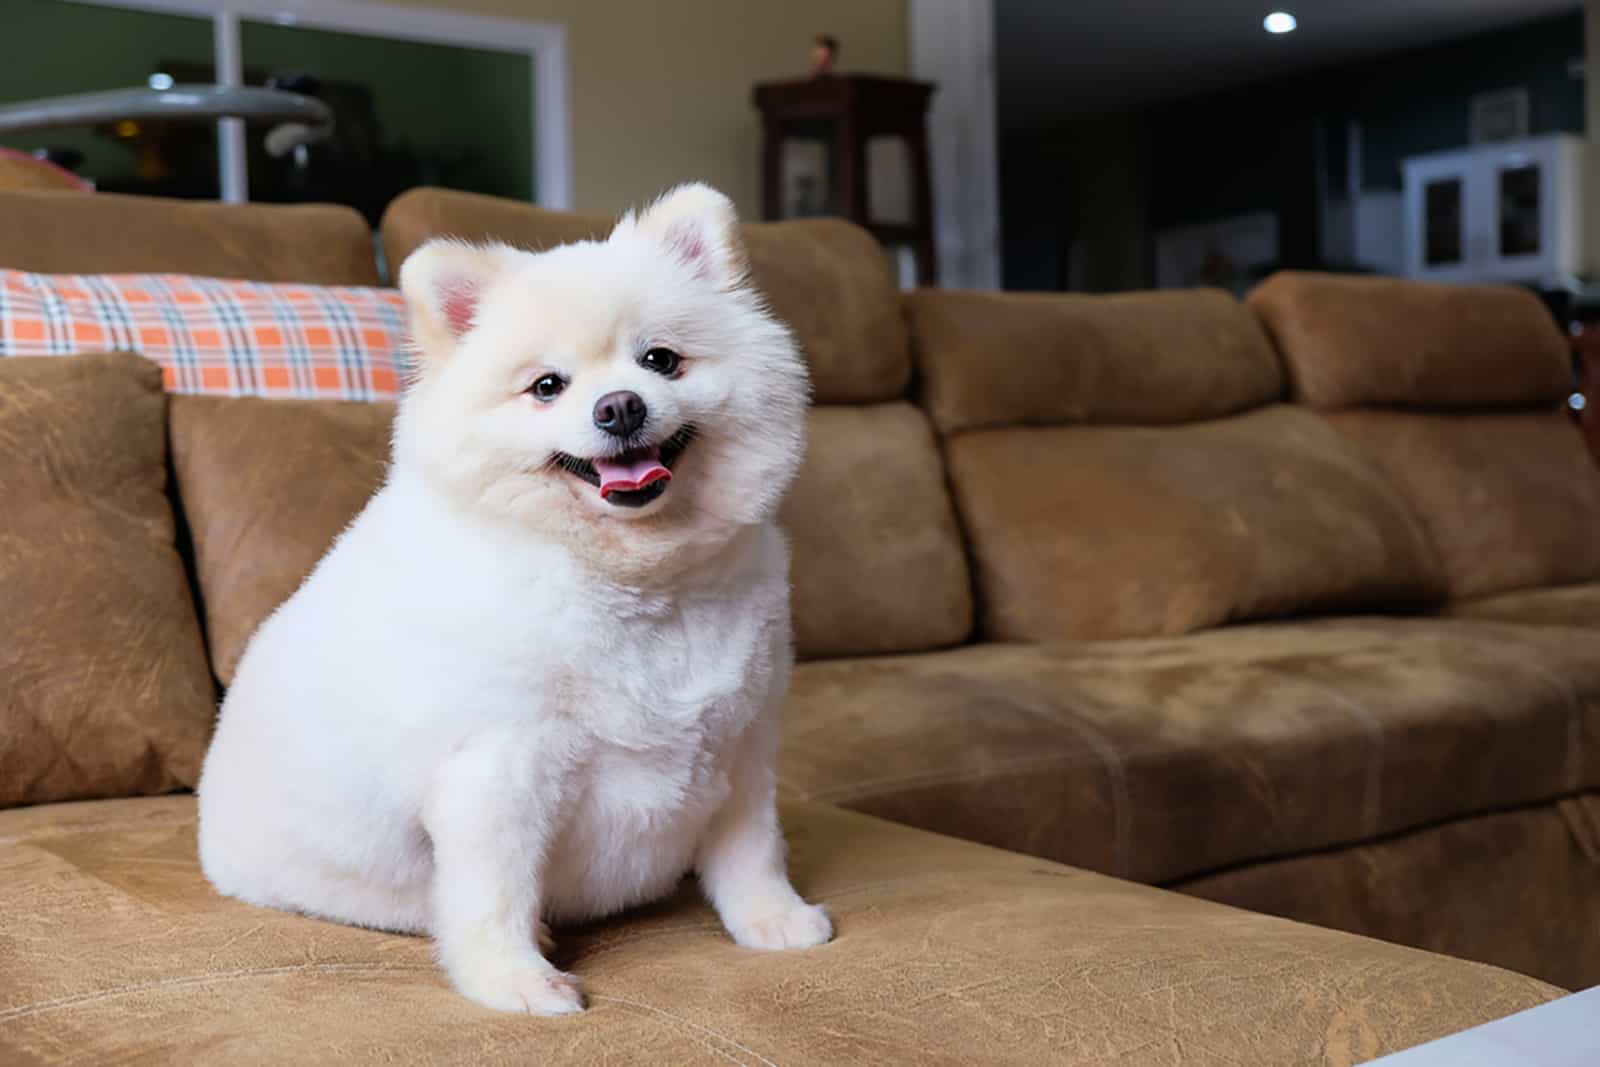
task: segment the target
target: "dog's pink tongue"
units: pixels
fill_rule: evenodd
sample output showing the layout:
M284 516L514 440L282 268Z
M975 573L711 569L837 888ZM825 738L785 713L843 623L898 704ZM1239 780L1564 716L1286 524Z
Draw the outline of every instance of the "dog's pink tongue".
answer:
M591 461L600 479L600 493L603 499L614 492L639 490L660 480L670 480L672 472L660 462L658 450L653 450L636 456L611 459L596 458Z

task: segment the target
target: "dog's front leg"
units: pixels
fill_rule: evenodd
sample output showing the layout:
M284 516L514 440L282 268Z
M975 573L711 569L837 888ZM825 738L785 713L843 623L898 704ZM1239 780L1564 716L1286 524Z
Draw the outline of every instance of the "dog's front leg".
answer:
M697 867L702 886L731 936L742 946L759 949L805 948L826 942L832 937L832 925L823 907L808 904L792 888L786 870L784 842L776 811L774 765L778 716L774 712L751 727L730 770L731 792L712 820L699 851Z
M559 788L564 770L538 738L509 731L490 731L473 736L444 763L431 784L422 819L433 843L432 927L442 965L458 992L494 1010L552 1014L577 1012L585 1006L577 979L556 969L539 951L541 885L547 856L559 826Z

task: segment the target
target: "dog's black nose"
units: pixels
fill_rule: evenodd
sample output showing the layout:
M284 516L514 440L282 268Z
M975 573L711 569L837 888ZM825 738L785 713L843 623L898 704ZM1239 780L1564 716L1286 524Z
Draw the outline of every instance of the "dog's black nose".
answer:
M618 391L603 395L595 404L593 415L595 425L607 433L617 437L626 438L632 435L643 426L647 413L646 404L638 394L630 391Z

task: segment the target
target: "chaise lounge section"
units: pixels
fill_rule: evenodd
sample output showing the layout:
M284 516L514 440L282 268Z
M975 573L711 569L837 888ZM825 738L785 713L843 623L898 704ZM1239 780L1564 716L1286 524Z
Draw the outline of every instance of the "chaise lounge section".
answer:
M133 356L0 360L0 439L69 443L40 466L32 443L0 460L0 645L22 649L21 627L61 626L0 674L0 715L38 717L0 746L0 886L0 1062L286 1062L608 1060L620 1062L1357 1062L1536 1005L1598 979L1600 639L1593 628L1445 616L1463 606L1424 507L1373 446L1303 394L1284 334L1265 312L1212 293L1096 299L919 292L902 300L872 239L840 222L748 226L753 274L803 342L815 382L811 452L784 517L794 543L798 668L789 709L781 783L796 886L832 909L838 940L808 953L750 954L729 943L692 887L645 911L559 934L560 958L593 992L591 1012L559 1021L494 1016L454 995L421 941L251 908L212 893L194 860L194 808L191 787L217 686L225 686L250 631L300 580L381 477L391 409L381 404L164 394L155 368ZM369 233L349 211L0 193L0 267L79 273L157 270L325 285L375 285ZM382 230L390 267L427 236L496 237L536 248L605 231L606 221L428 189L397 200ZM1518 309L1495 352L1546 344L1548 325ZM159 655L128 655L127 635L149 638L148 597L166 604ZM1544 393L1523 389L1517 419L1544 435ZM1535 586L1600 577L1560 568L1522 571ZM1581 500L1591 471L1570 466L1552 484ZM1522 974L1387 941L1498 963ZM127 232L166 237L144 249Z

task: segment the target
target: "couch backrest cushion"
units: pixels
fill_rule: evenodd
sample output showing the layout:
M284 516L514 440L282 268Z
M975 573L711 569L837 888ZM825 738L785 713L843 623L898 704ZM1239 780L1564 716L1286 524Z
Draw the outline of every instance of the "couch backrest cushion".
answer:
M1216 290L1105 296L918 291L907 300L923 401L943 435L950 480L975 566L979 632L993 639L1035 641L1119 638L1182 633L1231 621L1337 610L1387 611L1429 604L1441 596L1442 581L1419 527L1397 492L1362 453L1310 413L1279 405L1286 380L1261 322L1241 302Z
M766 295L774 312L791 326L805 354L811 374L814 399L819 403L867 403L896 399L905 392L911 373L909 347L894 277L884 251L866 231L839 220L822 219L779 223L747 223L742 227L754 282ZM611 231L612 218L553 212L511 200L438 189L416 189L401 195L389 206L381 225L385 257L394 273L414 249L430 237L451 236L469 240L497 240L536 251L576 240L601 238Z
M1331 413L1329 421L1371 456L1397 486L1425 530L1454 598L1466 598L1600 578L1600 474L1567 416L1554 412L1435 415L1370 411Z
M932 428L923 414L905 401L869 406L823 406L812 410L807 461L780 514L792 544L793 608L797 650L805 658L917 651L963 642L972 630L973 616L969 571Z
M918 650L962 641L971 629L969 577L931 430L925 418L907 403L814 409L807 461L781 516L792 541L795 627L799 654L807 657ZM276 606L291 595L380 483L388 452L392 405L194 396L172 397L172 449L181 500L190 527L214 670L226 685L251 634Z
M176 523L167 491L166 406L160 367L131 355L86 355L70 359L24 357L0 360L0 703L0 807L86 798L155 794L195 785L214 716L215 696L189 582L176 545Z
M1227 415L1272 402L1283 394L1282 369L1258 320L1238 300L1214 290L1093 296L1048 294L1003 294L925 290L908 295L905 304L919 364L921 401L942 433L1007 426L1075 424L1172 424Z
M1268 321L1301 402L1321 411L1391 477L1426 533L1453 598L1466 598L1600 577L1600 480L1579 433L1557 408L1573 384L1571 352L1553 317L1535 296L1522 289L1497 286L1448 286L1309 273L1273 275L1250 295L1250 303Z
M1295 401L1323 410L1362 407L1422 409L1515 409L1554 405L1572 388L1572 359L1566 342L1542 302L1533 293L1514 287L1429 284L1383 278L1280 271L1256 288L1247 301L1266 323L1287 366Z
M381 246L392 277L397 277L400 267L413 251L434 237L449 236L471 241L497 240L537 252L566 243L603 239L616 221L606 214L555 211L501 197L430 187L409 189L390 203L380 223Z
M372 233L357 211L343 206L234 204L72 192L0 191L0 266L40 273L172 273L258 281L337 285L377 285L378 279Z
M995 430L958 435L947 443L951 480L978 565L980 628L994 639L1034 641L1099 639L1178 634L1232 621L1305 613L1420 606L1439 596L1440 580L1422 536L1397 492L1353 446L1311 412L1273 405L1242 415L1176 427L1060 427Z
M171 399L172 458L182 509L188 522L213 668L220 682L228 684L251 634L280 603L291 595L380 484L387 463L393 404L279 399L176 396Z

